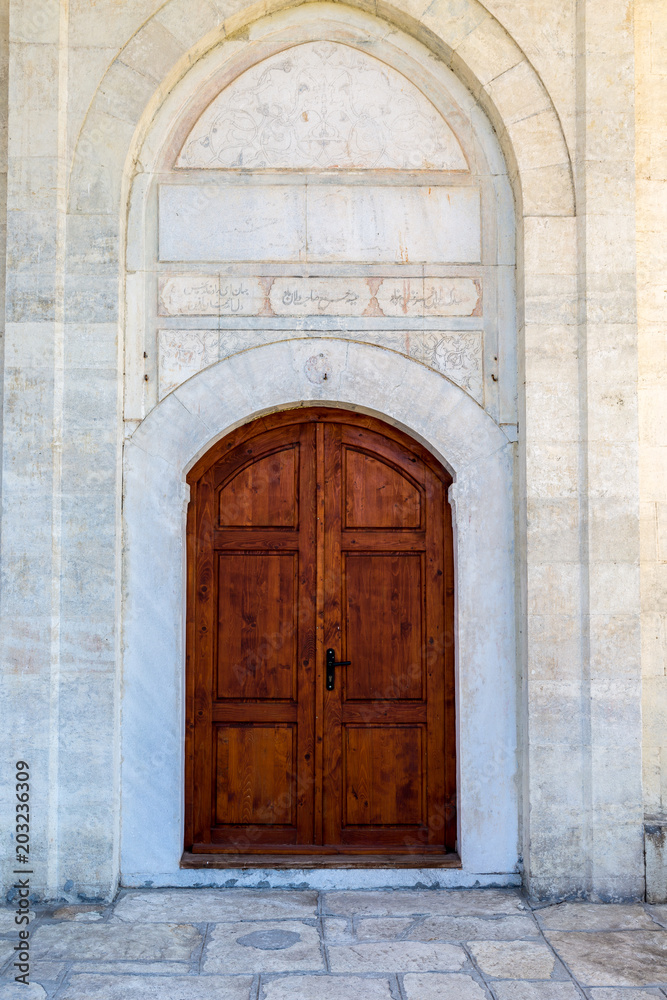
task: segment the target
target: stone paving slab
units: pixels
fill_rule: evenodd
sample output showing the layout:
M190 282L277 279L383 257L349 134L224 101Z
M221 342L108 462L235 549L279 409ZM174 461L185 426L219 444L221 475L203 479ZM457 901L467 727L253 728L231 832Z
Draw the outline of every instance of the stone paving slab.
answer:
M331 977L323 976L303 976L299 975L270 981L262 984L260 992L260 1000L363 1000L393 1000L388 978L364 978L340 976Z
M435 915L488 916L521 912L528 909L518 890L439 890L347 891L323 893L323 912L327 914L350 916L399 916L415 914Z
M101 959L183 961L188 961L195 947L203 941L197 928L184 924L152 926L148 924L119 925L105 924L85 924L67 922L46 924L38 927L33 936L33 945L35 958L82 960Z
M11 905L0 909L0 926L7 930L0 941L0 1000L204 1000L452 1000L667 1000L667 906L572 903L533 907L515 890L392 890L316 893L308 890L174 889L124 891L113 905L64 905L37 913L31 928L31 987L13 983L15 929Z
M543 942L521 941L474 941L469 944L470 951L482 972L486 975L494 978L540 980L550 979L555 969L555 958L552 952Z
M657 930L656 923L641 905L622 905L612 904L606 905L579 903L564 903L538 910L534 914L542 926L547 929L554 930L583 931L644 929L649 930Z
M232 972L236 973L310 971L324 970L325 966L320 944L320 936L318 928L294 921L268 922L229 924L218 924L214 926L206 946L202 967L205 973Z
M129 893L121 897L114 907L114 917L127 922L202 923L220 923L226 921L296 919L315 916L317 912L317 893L309 891L284 891L205 889L186 889L182 890L154 890L147 892Z
M155 976L126 976L74 975L70 982L58 995L58 1000L128 1000L249 1000L253 981L252 977L237 977L225 976L203 977L193 976L176 978Z
M466 962L466 952L459 946L444 943L402 942L398 946L392 942L366 943L351 946L337 945L327 947L331 971L337 972L376 972L383 971L402 972L439 971L459 971Z
M649 985L667 985L667 932L657 929L655 931L579 932L547 932L548 939L575 977L585 986L612 986L639 987Z
M467 975L454 973L450 974L425 973L421 974L408 974L404 976L403 985L406 1000L486 1000L486 995L483 988L471 977Z

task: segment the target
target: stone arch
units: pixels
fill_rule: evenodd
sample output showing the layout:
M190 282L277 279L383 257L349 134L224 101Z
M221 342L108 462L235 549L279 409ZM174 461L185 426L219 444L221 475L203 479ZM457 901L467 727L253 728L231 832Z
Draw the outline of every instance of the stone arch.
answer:
M410 13L382 1L375 5L379 16L424 42L456 73L485 110L498 135L514 184L521 216L573 216L576 207L570 159L561 123L552 101L537 72L512 37L478 0L464 0L457 4L410 4ZM75 147L70 192L72 210L93 200L97 207L113 214L120 201L123 173L132 173L147 128L171 89L204 54L224 40L250 29L255 21L301 4L275 0L247 4L228 17L216 17L213 6L192 8L188 0L169 0L134 34L108 68L87 113ZM365 3L351 1L348 6L365 10Z
M373 414L397 426L424 444L456 477L450 495L455 508L458 606L459 692L460 849L463 871L381 872L379 884L411 885L426 878L436 885L517 883L518 835L515 650L513 603L514 551L513 547L512 446L491 418L461 388L399 354L369 344L311 339L261 346L217 363L180 386L153 409L126 445L124 501L125 563L125 606L122 753L122 881L124 885L202 884L202 872L180 872L178 865L182 850L184 599L184 539L185 473L224 434L266 412L310 404L340 406ZM231 875L247 885L252 875L226 871L204 875L207 884L223 884ZM273 885L290 884L297 873L262 873ZM314 356L326 366L327 380L312 378ZM320 873L309 873L309 881L316 885Z

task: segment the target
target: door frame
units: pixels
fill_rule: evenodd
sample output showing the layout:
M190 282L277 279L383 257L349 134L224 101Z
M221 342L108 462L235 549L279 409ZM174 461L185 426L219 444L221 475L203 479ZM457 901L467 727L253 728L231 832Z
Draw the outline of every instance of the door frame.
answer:
M187 473L216 441L256 416L300 405L342 406L377 416L398 427L427 448L454 476L449 498L454 510L457 636L459 839L462 871L439 874L437 884L519 884L519 832L518 685L515 604L514 446L488 414L460 387L415 361L380 346L319 337L264 345L224 360L192 378L158 404L125 443L124 456L122 644L123 675L119 693L121 716L121 812L120 866L124 885L187 885L196 883L200 873L181 871L183 820L185 612L185 517ZM237 884L251 885L267 877L236 870ZM226 884L230 871L206 874L207 884ZM292 875L272 872L271 885L291 884ZM313 378L313 358L326 369L327 380ZM381 884L412 884L385 875Z
M453 520L447 492L453 481L451 474L426 448L409 435L379 418L355 410L314 405L279 411L249 421L219 440L191 467L186 479L190 492L186 531L187 561L185 782L185 818L183 863L195 867L203 865L207 855L189 853L195 832L194 812L196 704L195 685L197 646L196 640L197 532L196 486L209 470L235 449L261 435L283 428L307 424L326 425L345 425L371 431L416 456L443 485L444 510L442 514L443 605L445 628L455 627L455 584L453 558ZM410 866L426 862L453 865L459 864L458 853L437 853L425 843L422 851L417 848L400 861L400 852L383 852L378 848L377 854L351 849L347 853L334 854L323 846L301 844L267 851L265 856L255 851L215 851L213 844L206 866L233 867L243 855L255 865L271 865L291 855L303 854L302 863L319 863L325 867L330 859L348 858L361 868L365 852L368 865L374 867L386 863L388 858ZM442 804L443 832L451 831L452 821L447 815L447 802L456 798L456 693L455 638L452 634L452 642L444 645L442 656L444 679L444 703L441 710L444 744L444 796ZM314 710L324 720L324 648L328 640L322 632L316 632ZM320 576L321 561L326 559L325 542L326 527L323 523L316 544L316 577ZM320 481L327 471L323 466L312 472L320 503L324 499ZM315 745L315 759L319 758L324 748ZM429 701L429 713L437 712L437 707ZM316 447L324 448L324 434ZM323 450L320 458L323 463L325 455Z

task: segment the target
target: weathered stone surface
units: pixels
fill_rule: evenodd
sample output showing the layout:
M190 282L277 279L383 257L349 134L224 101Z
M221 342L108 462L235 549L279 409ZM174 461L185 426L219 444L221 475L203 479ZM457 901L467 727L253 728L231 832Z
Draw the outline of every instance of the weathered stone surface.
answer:
M663 1000L664 994L659 989L635 990L629 995L626 989L608 988L597 988L590 990L590 1000L627 1000L631 996L632 1000L658 1000Z
M372 1000L391 1000L392 996L387 980L376 978L360 978L341 976L331 977L309 976L291 976L286 978L264 982L261 996L263 1000L357 1000L362 997Z
M416 974L411 973L404 976L404 991L408 1000L485 1000L486 995L483 988L469 976L455 973L448 975L433 973Z
M7 983L0 983L0 1000L41 1000L47 996L45 989L40 985L31 981L27 986L15 982Z
M667 928L667 905L649 905L648 911L654 920L659 924Z
M413 890L396 890L388 892L361 892L349 891L325 893L323 899L324 913L348 916L401 916L405 915L490 916L516 913L527 909L518 892L511 890L465 890L459 891L437 890L433 891Z
M4 908L0 909L0 934L11 934L19 929L15 923L16 911L16 905L12 908ZM32 925L37 917L34 911L30 911L29 916Z
M183 962L129 962L123 961L121 966L116 962L106 962L98 960L83 962L74 962L71 966L72 972L102 975L107 974L118 974L144 976L159 975L186 976L190 971L190 964Z
M465 952L459 947L449 944L412 942L390 943L367 943L355 945L333 945L328 948L330 966L333 972L388 972L457 971L461 969L466 960Z
M641 905L608 905L577 903L565 903L535 911L537 918L545 929L570 931L585 930L628 930L635 929L656 930L655 923Z
M73 905L59 908L50 915L53 920L71 920L79 922L94 922L102 919L105 907L94 905L83 905L79 906Z
M137 1000L208 1000L218 996L227 1000L248 1000L253 979L249 977L217 976L203 977L192 976L175 978L162 976L116 976L74 975L60 995L61 1000L88 1000L92 997L102 997L106 1000L126 1000L130 997Z
M467 169L467 161L452 130L439 112L409 80L372 56L338 43L311 42L279 53L242 74L213 101L188 135L178 162L179 167L210 168L271 168L304 169L330 168ZM276 142L276 128L281 140Z
M490 941L474 941L469 943L470 950L483 973L491 977L510 979L516 978L533 979L549 979L554 971L555 961L553 954L543 942L519 941L506 942Z
M575 985L570 982L532 982L498 981L493 983L493 989L499 1000L579 1000L580 994Z
M40 958L81 960L89 959L156 960L188 960L194 948L201 943L201 934L193 927L183 924L167 924L162 926L105 924L79 924L69 923L43 925L36 930L32 941L35 956Z
M212 929L206 948L202 968L207 973L224 973L314 971L324 969L319 936L317 929L304 923L294 921L270 922L263 923L219 924Z
M488 919L469 917L453 917L439 916L427 917L411 930L408 935L408 939L425 941L432 940L467 941L474 940L515 940L523 938L539 936L539 929L530 915L524 916L510 916ZM361 928L372 921L364 921L360 924Z
M582 984L588 986L603 986L636 987L655 984L667 984L667 933L661 930L649 931L627 931L603 933L570 933L545 931L546 935L558 954Z
M317 909L317 893L307 891L198 889L128 892L114 906L114 916L124 921L145 921L151 923L172 923L179 919L193 923L216 923L243 920L272 920L315 916Z

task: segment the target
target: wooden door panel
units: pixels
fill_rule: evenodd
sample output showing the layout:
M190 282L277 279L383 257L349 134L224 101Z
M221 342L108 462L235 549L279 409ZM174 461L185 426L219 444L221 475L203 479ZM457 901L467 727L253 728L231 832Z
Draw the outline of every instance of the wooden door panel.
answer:
M263 417L218 443L190 472L191 502L188 518L188 719L186 731L186 845L196 853L316 852L433 853L455 847L453 624L453 579L450 523L445 491L450 478L419 445L372 418L330 409L303 409ZM338 669L333 691L325 689L325 649L353 663Z
M343 771L345 812L343 826L421 825L424 820L424 773L423 726L344 726L344 751Z
M267 552L218 553L218 612L217 699L244 698L282 700L296 699L297 690L296 667L296 646L298 626L298 606L296 601L298 553Z
M343 469L344 473L343 493L345 500L344 528L416 528L421 526L421 490L398 470L375 456L347 447L344 451Z
M271 453L255 460L249 465L236 472L233 477L218 489L218 526L223 527L298 527L298 446L293 445L288 448Z
M281 825L294 825L296 819L294 791L295 725L272 725L255 723L250 725L220 725L216 727L216 825L249 824L261 826Z
M346 669L343 690L345 700L376 700L423 699L422 633L423 629L422 554L347 552L343 555L344 654L352 665Z

